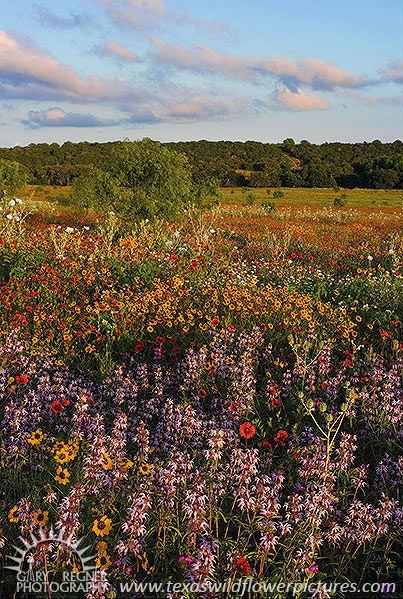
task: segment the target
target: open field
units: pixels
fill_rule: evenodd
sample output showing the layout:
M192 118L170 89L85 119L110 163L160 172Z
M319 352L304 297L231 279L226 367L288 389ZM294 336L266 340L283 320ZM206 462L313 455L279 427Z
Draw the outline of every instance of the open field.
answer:
M349 597L352 587L325 592L322 585L342 581L361 590L363 583L378 585L371 597L399 597L402 579L403 385L403 217L400 192L349 190L346 208L333 207L334 190L285 190L272 213L259 206L269 198L265 190L223 190L222 204L203 214L192 211L179 223L143 222L129 228L117 218L72 213L67 189L44 188L19 194L30 203L5 202L0 217L0 470L1 476L0 597L12 597L16 588L16 573L6 568L22 538L53 529L62 535L56 542L32 544L24 556L44 582L35 596L59 599L57 584L66 571L74 578L84 566L71 540L65 545L59 539L84 539L93 572L101 573L102 582L73 593L73 597L150 597L133 586L125 594L120 585L156 582L206 585L203 593L182 589L182 597L233 597L233 592L206 591L209 584L250 580L258 584L273 582L294 584L294 597ZM243 199L248 192L258 195L258 204L245 205ZM318 594L303 592L304 583L317 585ZM275 589L269 596L282 599L288 594Z
M347 207L371 206L380 207L388 206L401 208L403 204L403 190L347 189L341 189L337 191L333 189L311 188L270 188L268 194L266 188L244 188L222 188L221 190L223 203L230 203L243 204L249 194L253 194L258 202L274 201L276 205L282 207L286 206L305 205L333 206L334 198L344 193L347 197ZM283 192L284 197L277 199L273 198L273 194L279 191Z
M268 215L267 210L259 210L259 206L272 202L277 210L281 211L280 216L289 210L293 213L307 209L311 211L325 209L334 207L334 199L346 193L346 206L336 208L341 213L348 213L352 210L358 210L363 214L378 213L380 207L383 213L393 213L402 209L403 203L403 190L385 190L343 189L336 191L332 189L284 188L273 188L268 190L261 188L245 188L220 188L220 201L224 208L228 206L233 206L241 210L246 207L249 215L253 212L262 219L266 219ZM71 221L71 217L84 217L88 220L92 218L86 211L75 204L70 196L72 188L68 186L62 187L28 185L17 194L31 207L36 214L40 214L43 220L50 222L56 222ZM280 191L284 194L282 198L274 198L273 194Z

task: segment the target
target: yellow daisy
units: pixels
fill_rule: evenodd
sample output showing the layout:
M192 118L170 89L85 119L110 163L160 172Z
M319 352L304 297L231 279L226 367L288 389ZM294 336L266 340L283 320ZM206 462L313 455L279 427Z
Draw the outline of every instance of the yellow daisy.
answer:
M44 437L43 432L39 429L38 429L27 436L27 442L32 445L39 445L42 441Z
M55 480L61 484L66 484L69 482L70 474L68 470L59 466L57 469L56 473Z
M34 514L32 519L35 525L43 526L47 523L48 517L48 511L43 511L39 509Z
M108 535L112 527L112 524L111 519L104 515L101 518L94 521L92 529L94 533L98 536L103 536Z
M19 522L20 518L19 519L18 512L19 507L20 506L16 505L9 511L8 515L8 519L11 523L15 523Z

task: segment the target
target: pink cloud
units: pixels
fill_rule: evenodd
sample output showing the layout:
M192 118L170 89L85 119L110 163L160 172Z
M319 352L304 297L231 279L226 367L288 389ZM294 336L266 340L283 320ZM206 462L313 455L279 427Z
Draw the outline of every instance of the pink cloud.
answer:
M373 106L377 105L378 101L377 99L364 92L358 92L354 90L344 90L337 95L342 99L351 98L359 103L364 104L369 106Z
M174 96L170 96L165 100L160 109L155 110L155 116L163 121L181 123L201 121L207 121L230 118L245 117L251 109L252 105L252 100L248 98L228 95L226 98L217 98L205 95L190 95L183 92L178 92Z
M132 27L138 30L153 28L160 20L166 16L167 10L165 3L161 0L122 0L119 2L112 0L98 0L98 2L104 9L109 18L119 25Z
M252 100L243 98L227 97L221 98L216 95L206 94L204 90L191 90L172 85L149 85L145 87L136 87L119 79L105 80L96 76L81 78L72 67L60 62L40 49L23 40L17 41L5 32L0 31L0 95L4 98L66 101L88 103L108 102L116 105L124 115L121 122L181 122L213 120L247 113L252 104ZM62 108L56 107L45 111L31 111L24 122L28 126L73 126L102 126L106 123L88 114L74 113L66 113ZM134 57L126 47L115 43L107 47L109 51L127 59Z
M119 80L106 81L97 76L92 76L84 79L79 76L73 68L60 62L39 48L27 43L18 42L5 32L0 30L0 91L6 97L14 97L57 98L67 99L71 101L81 101L88 102L102 100L116 100L123 97L129 93L128 86ZM1 78L2 74L7 76L3 84Z
M403 83L403 59L396 59L388 63L388 65L380 70L382 74L383 74L389 79L397 83Z
M272 97L273 105L287 110L296 111L307 111L328 109L330 107L325 100L315 94L306 92L300 89L293 91L284 85L280 83L277 88Z
M194 18L190 16L187 12L178 12L169 10L163 0L95 0L105 11L108 17L114 22L121 27L131 27L138 31L149 32L168 22L178 27L192 27L201 33L210 35L217 38L226 39L233 42L239 40L239 31L225 21L205 19L200 17Z
M136 10L147 12L151 12L157 15L162 15L166 13L167 9L163 0L129 0L130 5L132 5Z
M366 79L351 74L327 62L308 57L303 57L295 62L284 58L268 58L261 63L268 73L272 73L282 76L289 76L297 80L302 83L309 84L314 88L327 89L332 89L336 87L356 87L364 84Z
M188 49L178 44L169 44L155 37L151 37L154 47L154 56L159 62L178 69L183 69L198 73L215 73L231 78L260 83L265 77L288 78L297 83L309 84L312 88L329 90L338 87L357 87L365 84L366 79L351 74L329 63L308 57L304 57L296 61L280 57L271 57L263 59L242 57L227 52L219 52L204 44L197 44Z
M128 48L115 41L110 41L103 46L99 48L100 52L103 54L111 56L119 61L131 63L138 62L140 61L139 56L128 49Z
M100 127L111 126L117 124L117 121L102 118L89 114L67 112L57 106L43 111L29 111L27 118L22 122L30 128L49 127L73 127L77 128L92 127Z
M209 72L213 73L224 74L229 78L246 79L252 80L256 75L249 70L247 61L235 55L228 53L219 52L208 46L203 44L195 44L190 50L178 44L171 44L152 36L151 40L155 48L154 57L161 63L172 66L179 69L184 69L200 73Z

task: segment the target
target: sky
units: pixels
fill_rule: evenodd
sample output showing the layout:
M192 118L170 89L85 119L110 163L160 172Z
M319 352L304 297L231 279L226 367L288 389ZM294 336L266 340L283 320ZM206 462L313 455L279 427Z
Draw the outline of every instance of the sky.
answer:
M203 0L36 0L14 0L3 5L0 22L0 147L10 147L32 143L76 141L100 142L149 137L160 141L215 140L252 140L276 143L288 138L319 143L329 142L392 141L403 138L403 0Z

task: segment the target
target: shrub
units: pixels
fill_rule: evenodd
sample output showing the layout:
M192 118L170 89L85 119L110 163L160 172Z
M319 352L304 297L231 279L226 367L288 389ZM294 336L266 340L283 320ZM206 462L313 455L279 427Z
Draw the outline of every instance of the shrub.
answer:
M262 202L261 204L261 208L270 212L272 212L276 210L276 206L274 202L270 201L266 201L268 202Z
M334 203L333 201L334 206L341 207L346 205L347 203L347 194L344 193L339 196L336 196L334 199Z
M133 218L173 218L187 205L195 201L194 188L190 166L185 155L172 151L158 142L146 138L138 142L125 142L123 148L123 156L120 163L119 180L124 193L119 206L117 206L119 212L124 212Z
M97 169L93 169L75 180L72 191L72 199L85 209L92 209L106 211L111 208L116 209L120 204L123 191L121 188L119 180L115 176L110 173L101 171Z
M186 157L182 154L170 150L158 142L146 138L141 141L133 142L127 141L122 144L120 157L117 161L118 165L114 172L92 170L77 179L74 184L72 196L85 208L93 208L106 212L111 209L130 220L165 218L171 219L179 214L186 205L199 202L204 195L218 194L214 181L210 184L205 183L201 189L194 186L190 167Z
M254 204L257 200L257 198L256 194L250 193L249 192L246 196L245 201L245 205L250 206Z
M23 168L18 162L0 159L0 192L2 191L4 195L11 196L15 195L17 189L25 185L27 180L27 175Z

